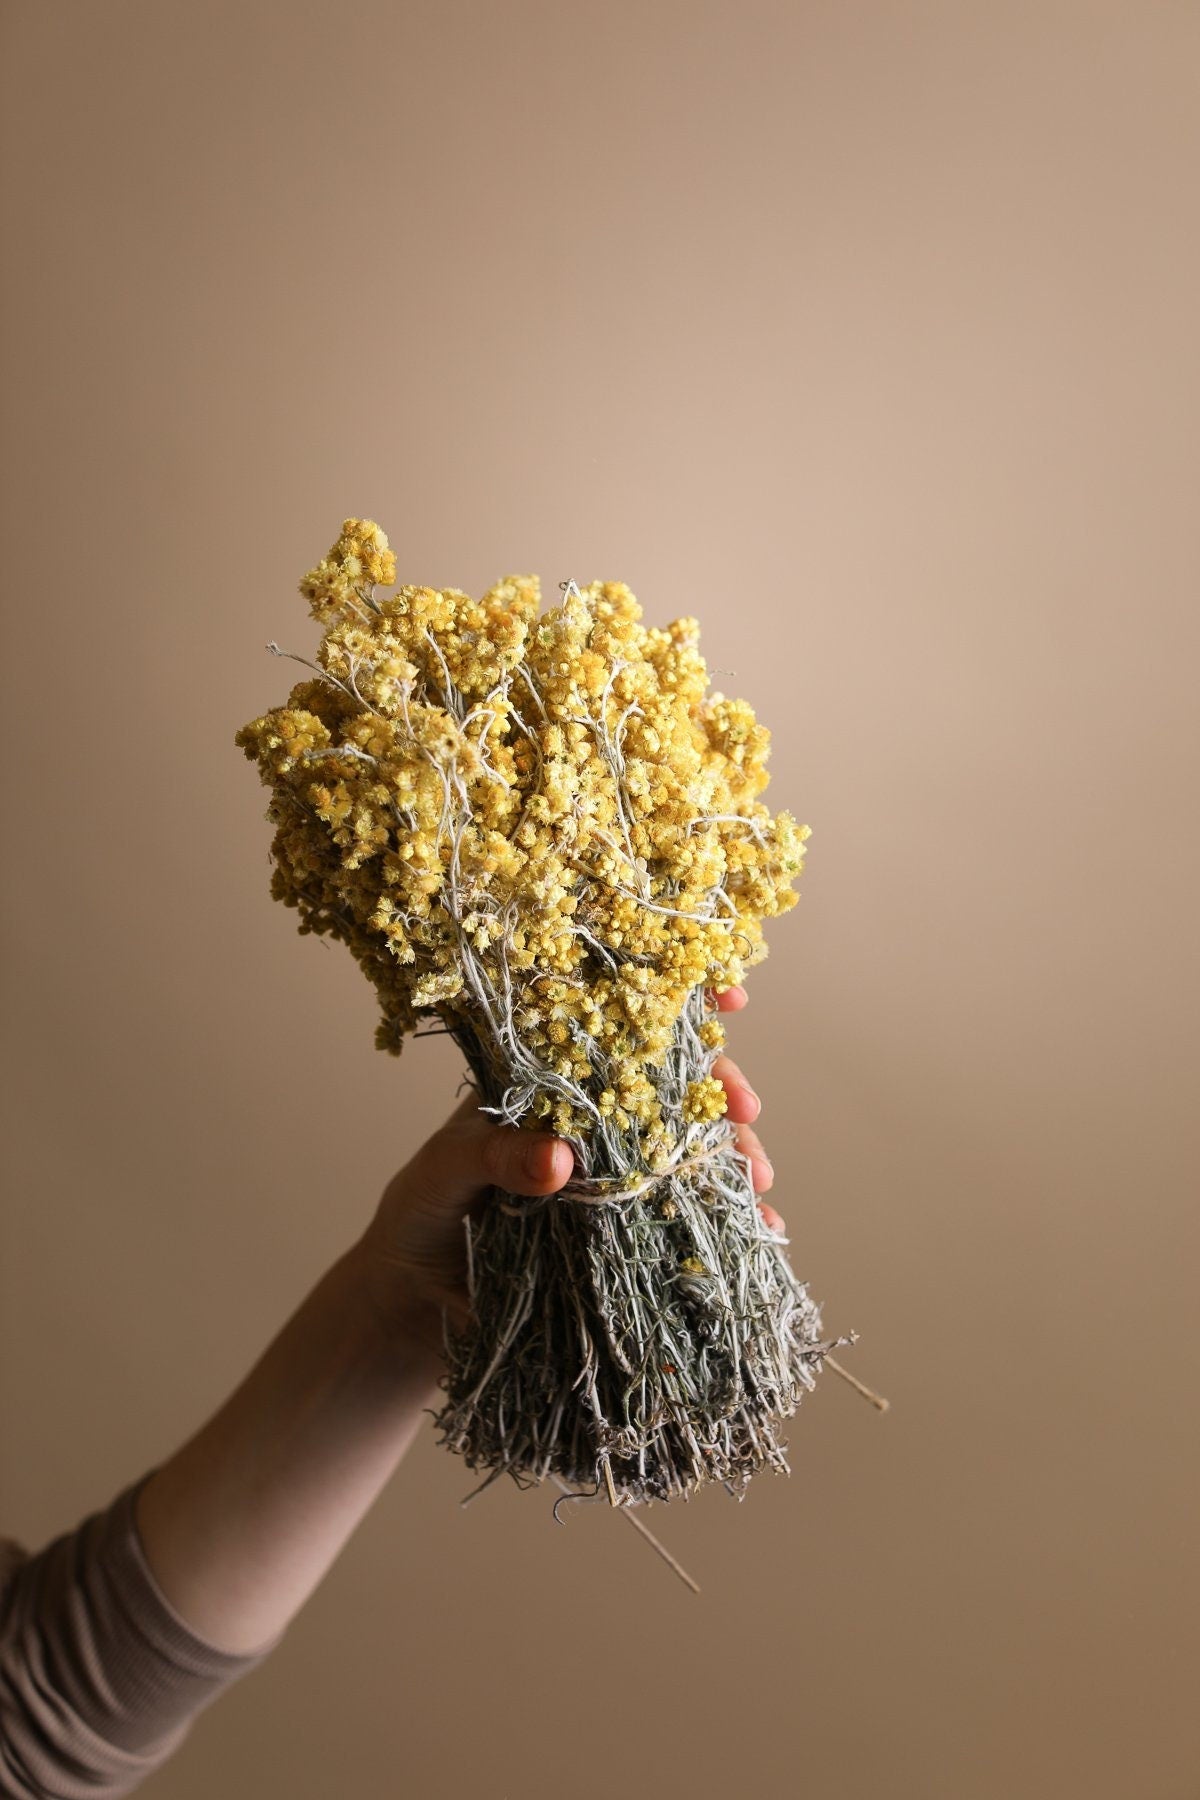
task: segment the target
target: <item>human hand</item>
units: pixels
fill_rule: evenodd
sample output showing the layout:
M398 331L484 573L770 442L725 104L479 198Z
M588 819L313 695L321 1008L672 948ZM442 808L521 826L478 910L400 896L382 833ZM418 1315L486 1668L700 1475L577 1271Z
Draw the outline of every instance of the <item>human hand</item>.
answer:
M469 1320L463 1218L479 1216L495 1186L515 1195L535 1197L558 1191L572 1176L575 1158L568 1141L548 1133L503 1126L481 1111L472 1090L389 1182L358 1248L372 1305L386 1334L435 1358L442 1354L442 1310L448 1314L453 1329L461 1331ZM752 1122L762 1106L734 1059L723 1053L714 1060L711 1074L723 1085L737 1148L750 1158L754 1193L766 1192L775 1177ZM746 990L738 985L715 997L718 1011L739 1011L747 1004ZM764 1222L776 1232L783 1229L782 1217L767 1203L759 1203Z

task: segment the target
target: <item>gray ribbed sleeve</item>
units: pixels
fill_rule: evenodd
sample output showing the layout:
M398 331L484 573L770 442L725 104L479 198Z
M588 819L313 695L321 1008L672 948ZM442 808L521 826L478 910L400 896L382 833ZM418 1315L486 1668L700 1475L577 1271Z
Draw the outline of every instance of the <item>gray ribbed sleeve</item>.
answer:
M104 1507L33 1555L9 1539L0 1539L0 1792L9 1800L104 1800L129 1793L179 1747L196 1715L236 1679L258 1665L278 1644L284 1632L254 1654L229 1654L202 1640L177 1614L159 1589L145 1557L133 1514L137 1495L154 1470L149 1470Z

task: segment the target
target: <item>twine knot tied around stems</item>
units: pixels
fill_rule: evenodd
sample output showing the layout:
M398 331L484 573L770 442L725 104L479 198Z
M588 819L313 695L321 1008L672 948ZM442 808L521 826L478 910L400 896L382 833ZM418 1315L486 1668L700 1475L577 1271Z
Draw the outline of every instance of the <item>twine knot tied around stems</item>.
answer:
M557 1201L571 1201L589 1206L621 1205L675 1179L687 1170L700 1167L726 1153L732 1134L706 1143L688 1155L678 1148L659 1171L648 1172L630 1168L613 1175L597 1176L576 1174L561 1188L545 1196L520 1197L508 1196L497 1203L504 1214L517 1217Z

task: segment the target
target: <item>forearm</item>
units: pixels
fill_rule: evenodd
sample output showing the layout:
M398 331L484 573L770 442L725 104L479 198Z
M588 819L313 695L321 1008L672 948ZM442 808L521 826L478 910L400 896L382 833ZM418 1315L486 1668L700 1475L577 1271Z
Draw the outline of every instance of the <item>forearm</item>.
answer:
M146 1558L165 1596L194 1631L221 1649L253 1652L277 1636L308 1598L389 1479L436 1395L439 1364L435 1348L380 1328L368 1300L358 1245L329 1268L237 1388L208 1422L153 1474L139 1495L137 1522Z

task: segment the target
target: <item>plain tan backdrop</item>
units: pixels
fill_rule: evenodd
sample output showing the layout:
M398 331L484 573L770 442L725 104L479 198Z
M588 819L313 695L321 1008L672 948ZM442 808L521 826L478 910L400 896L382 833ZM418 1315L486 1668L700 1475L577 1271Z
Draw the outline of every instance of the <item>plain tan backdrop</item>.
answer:
M34 1545L73 1525L196 1429L368 1216L385 1181L453 1103L459 1072L444 1039L377 1054L373 995L345 952L303 937L269 895L267 798L232 734L291 685L266 640L309 655L317 638L295 584L352 513L385 526L404 580L479 590L507 572L629 581L652 624L694 611L715 685L747 697L774 732L768 799L813 827L800 905L775 924L729 1047L758 1088L796 1267L893 1409L882 1418L828 1376L789 1427L793 1472L650 1517L704 1587L697 1600L606 1510L581 1507L558 1529L546 1494L497 1489L460 1511L473 1478L426 1433L274 1656L200 1718L180 1754L142 1790L157 1800L708 1797L813 1792L850 1800L1177 1800L1200 1794L1197 1538L1197 726L1200 410L1200 7L1184 3L707 4L9 3L3 10L5 967L2 1529Z

